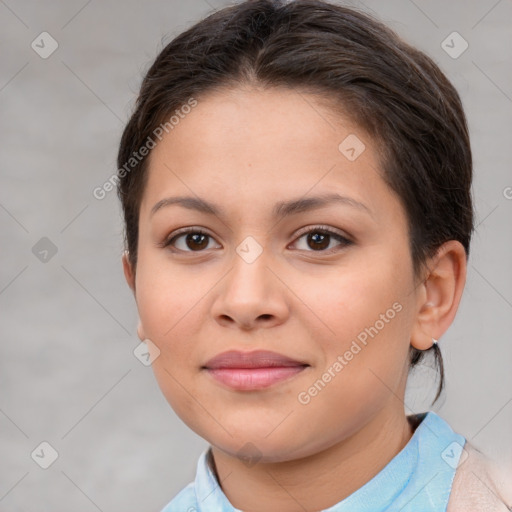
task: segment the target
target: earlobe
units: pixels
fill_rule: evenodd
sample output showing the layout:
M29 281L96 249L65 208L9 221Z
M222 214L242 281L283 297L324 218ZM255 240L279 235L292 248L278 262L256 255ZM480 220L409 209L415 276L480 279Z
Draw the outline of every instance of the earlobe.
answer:
M122 257L122 261L123 269L126 281L130 288L135 294L135 279L133 270L131 264L129 260L129 255L128 251L124 251Z
M142 341L146 340L146 338L142 324L140 320L139 321L137 329L137 334L140 340Z
M416 316L411 336L411 345L418 350L426 350L431 348L435 340L437 341L452 323L458 308L466 280L466 252L460 241L450 240L441 246L436 255L430 263L429 272L418 293L418 302Z

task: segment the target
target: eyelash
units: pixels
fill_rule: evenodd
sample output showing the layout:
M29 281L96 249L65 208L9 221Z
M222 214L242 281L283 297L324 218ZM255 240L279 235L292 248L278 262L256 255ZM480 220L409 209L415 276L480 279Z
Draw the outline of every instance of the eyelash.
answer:
M340 242L339 247L347 247L353 244L353 242L340 234L325 226L319 225L301 232L297 236L296 240L298 240L304 236L313 233L328 235ZM191 228L184 228L162 242L159 246L165 248L171 246L179 237L190 234L195 234L204 235L213 239L213 237L208 233L199 228L189 227ZM174 252L191 253L198 253L203 252L206 250L194 251L184 251L180 249L172 248L170 249ZM332 248L328 250L320 250L316 251L312 250L306 251L307 252L330 254L334 252Z

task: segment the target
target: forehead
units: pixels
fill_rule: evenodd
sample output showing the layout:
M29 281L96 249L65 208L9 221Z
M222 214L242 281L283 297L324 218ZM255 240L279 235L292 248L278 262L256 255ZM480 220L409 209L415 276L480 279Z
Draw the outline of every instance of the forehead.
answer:
M381 178L379 158L373 142L365 132L348 118L329 110L324 102L318 102L316 96L289 89L236 89L219 91L198 99L198 104L169 131L151 152L148 168L149 175L141 207L141 215L149 214L154 204L168 195L194 195L202 197L214 197L217 203L249 206L266 201L273 204L280 200L310 194L335 192L381 209L397 199Z

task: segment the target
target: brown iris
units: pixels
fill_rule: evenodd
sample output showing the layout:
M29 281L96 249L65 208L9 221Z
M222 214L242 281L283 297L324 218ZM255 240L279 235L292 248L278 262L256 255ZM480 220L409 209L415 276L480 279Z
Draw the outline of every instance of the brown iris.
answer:
M189 233L186 237L186 243L188 248L192 250L197 249L204 249L208 244L208 240L209 236L205 234L199 233ZM190 244L191 240L195 246Z
M313 245L309 247L311 247L315 249L325 249L329 244L329 240L330 236L331 235L318 232L313 232L309 234L308 235L307 239L308 241L308 245L310 241L313 241Z

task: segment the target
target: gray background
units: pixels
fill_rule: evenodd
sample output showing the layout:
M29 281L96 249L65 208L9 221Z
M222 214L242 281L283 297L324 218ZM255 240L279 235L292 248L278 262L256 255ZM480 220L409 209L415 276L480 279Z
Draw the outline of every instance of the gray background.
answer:
M138 344L136 306L121 271L122 229L120 210L114 191L100 202L91 193L115 172L117 147L122 129L130 113L141 77L165 42L226 1L46 1L0 0L0 167L1 171L0 210L1 239L0 294L2 341L0 348L0 511L107 512L158 511L193 478L198 456L207 444L187 428L171 410L157 386L151 370L134 357L133 351ZM472 134L475 168L474 192L478 226L473 242L467 286L456 321L440 342L446 363L447 393L434 408L457 430L490 455L512 467L512 347L510 334L512 327L512 188L510 137L512 125L511 0L451 1L370 0L351 4L374 13L411 42L431 55L457 86L463 98ZM426 364L413 379L405 400L406 412L426 410L434 392L433 372ZM42 59L30 46L42 31L48 31L60 46L48 59ZM469 48L455 60L441 48L441 42L455 30L469 42ZM41 441L48 441L60 455L45 471L30 456ZM43 236L56 246L57 254L35 257Z

